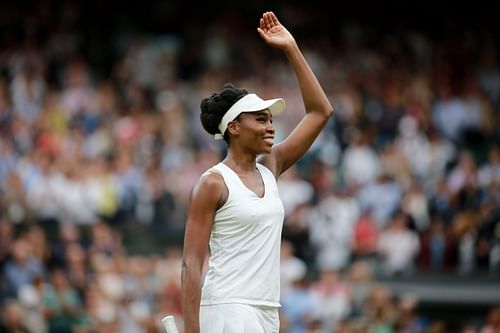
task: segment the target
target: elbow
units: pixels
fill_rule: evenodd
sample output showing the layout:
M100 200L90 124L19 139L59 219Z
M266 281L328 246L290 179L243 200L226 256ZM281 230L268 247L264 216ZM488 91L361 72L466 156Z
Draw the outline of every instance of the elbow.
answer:
M330 105L326 108L325 113L325 115L327 119L331 119L329 118L333 117L334 113L334 108Z
M327 121L332 117L334 113L334 109L330 101L326 100L325 100L318 109L325 119Z
M329 100L325 98L325 99L320 101L316 101L316 103L305 103L305 106L306 114L314 114L314 115L322 117L325 121L327 121L332 117L334 113L334 109L332 105Z
M307 114L313 115L323 123L325 123L333 116L334 112L333 108L331 107L324 107L322 108L318 108L307 111Z
M334 116L335 110L331 102L329 100L324 107L325 113L328 119Z
M328 105L323 108L321 114L322 114L325 121L325 122L329 120L333 115L334 114L334 110L332 106L330 105Z

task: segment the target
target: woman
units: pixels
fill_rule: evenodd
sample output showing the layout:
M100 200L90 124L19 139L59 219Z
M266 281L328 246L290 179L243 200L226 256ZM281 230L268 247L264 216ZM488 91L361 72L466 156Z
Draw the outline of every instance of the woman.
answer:
M271 118L284 110L283 99L263 100L255 95L227 84L222 91L201 101L201 120L204 128L218 139L224 138L228 145L228 152L225 159L202 175L191 193L184 244L182 279L182 304L186 333L250 332L255 333L279 332L279 251L284 212L277 188L276 179L306 152L325 125L334 111L315 76L306 62L293 37L271 12L265 12L260 20L258 32L265 42L282 50L287 57L297 76L307 113L300 123L282 143L273 146L275 132ZM208 244L210 248L209 268L201 291L200 284L204 260L208 252Z

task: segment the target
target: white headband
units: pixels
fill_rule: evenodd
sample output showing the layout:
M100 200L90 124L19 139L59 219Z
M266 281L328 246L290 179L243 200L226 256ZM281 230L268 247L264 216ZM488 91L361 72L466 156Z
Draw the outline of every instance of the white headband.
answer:
M246 112L254 112L269 109L273 116L277 115L284 111L285 103L283 99L281 98L272 99L268 100L264 100L255 94L247 94L231 106L229 110L225 114L222 119L218 127L220 133L215 134L215 140L222 140L225 132L229 123L238 117L241 113Z

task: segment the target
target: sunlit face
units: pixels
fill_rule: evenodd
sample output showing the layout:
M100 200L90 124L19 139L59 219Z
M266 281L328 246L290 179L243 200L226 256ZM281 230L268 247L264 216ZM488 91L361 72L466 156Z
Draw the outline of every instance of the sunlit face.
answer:
M237 142L246 148L257 154L270 153L274 143L275 129L272 123L272 116L270 110L262 110L264 111L252 112L246 112L239 115L234 121L237 128L237 136L232 140L232 144Z

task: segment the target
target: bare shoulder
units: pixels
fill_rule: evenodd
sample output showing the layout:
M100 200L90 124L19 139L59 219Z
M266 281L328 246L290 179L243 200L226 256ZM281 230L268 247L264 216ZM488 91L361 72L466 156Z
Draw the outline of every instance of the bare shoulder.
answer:
M197 201L198 200L202 200L208 203L209 202L216 204L218 207L222 204L227 200L228 190L223 178L221 174L216 171L211 171L209 172L205 172L199 179L195 185L191 194L191 200Z
M219 172L215 170L211 170L206 172L201 176L197 182L195 187L200 187L204 189L208 189L215 190L219 188L225 187L225 183L223 177Z

